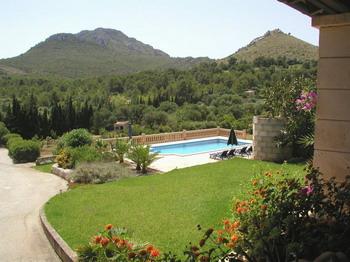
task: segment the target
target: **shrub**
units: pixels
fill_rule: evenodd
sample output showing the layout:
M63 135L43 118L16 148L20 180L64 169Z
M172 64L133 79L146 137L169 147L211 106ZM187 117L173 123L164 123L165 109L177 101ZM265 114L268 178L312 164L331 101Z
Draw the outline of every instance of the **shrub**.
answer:
M59 151L64 148L66 147L70 147L74 148L83 146L87 145L91 145L92 141L92 137L90 133L85 129L75 129L71 131L64 134L59 140L57 146L57 150Z
M71 152L72 151L68 148L63 148L59 153L56 158L56 161L59 167L66 169L70 169L74 167L73 158Z
M68 169L74 168L78 163L89 162L100 161L104 158L103 157L102 153L98 152L94 147L89 146L85 146L81 147L73 148L69 147L62 149L56 158L56 162L57 162L59 167L63 168Z
M9 147L9 154L12 159L17 163L32 162L36 160L40 155L40 143L30 140L25 140L17 138L12 138L12 139L8 141Z
M2 137L4 144L7 146L5 147L9 147L10 141L13 140L20 139L21 141L22 137L18 134L14 133L10 133Z
M9 133L9 131L6 126L3 122L0 122L0 145L5 145L5 143L3 139L3 137Z
M115 162L110 163L102 162L93 162L91 163L83 163L78 165L76 169L72 174L70 178L71 178L73 182L80 183L91 183L96 184L108 182L130 176L133 174L132 171L122 165Z

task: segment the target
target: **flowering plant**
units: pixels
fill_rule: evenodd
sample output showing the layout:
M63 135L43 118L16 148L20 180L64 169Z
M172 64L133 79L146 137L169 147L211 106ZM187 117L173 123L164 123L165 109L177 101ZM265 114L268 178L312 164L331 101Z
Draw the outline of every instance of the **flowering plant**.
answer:
M92 237L92 238L89 244L81 247L77 249L79 261L116 261L120 262L135 261L145 261L152 262L159 261L160 253L158 249L153 246L149 244L145 245L136 244L126 238L126 229L119 228L115 228L112 224L108 224L103 231Z
M296 78L294 79L286 79L276 82L276 84L264 90L263 95L265 102L264 104L266 111L270 117L281 117L285 119L286 123L285 127L276 138L276 145L279 147L288 147L292 149L292 157L308 159L312 155L313 151L313 147L308 147L307 150L299 143L299 140L306 135L313 134L314 130L315 111L314 109L316 104L317 96L314 90L315 83L313 80L302 78Z
M315 108L316 107L317 99L317 93L314 91L309 91L311 92L304 91L296 101L296 105L298 110L303 110L301 111L309 112Z
M350 176L344 182L338 183L333 179L325 182L317 170L309 168L305 181L280 172L273 173L267 172L252 180L252 189L249 193L250 197L243 200L235 200L233 207L233 218L224 220L222 229L213 232L211 236L217 246L214 250L212 246L208 246L211 255L215 251L222 251L221 257L229 253L232 261L249 261L253 262L268 261L296 261L300 259L313 260L324 251L342 252L350 257L350 209ZM198 245L203 249L195 251L198 257L205 255L205 247ZM213 257L206 255L207 259ZM209 259L208 261L219 261Z

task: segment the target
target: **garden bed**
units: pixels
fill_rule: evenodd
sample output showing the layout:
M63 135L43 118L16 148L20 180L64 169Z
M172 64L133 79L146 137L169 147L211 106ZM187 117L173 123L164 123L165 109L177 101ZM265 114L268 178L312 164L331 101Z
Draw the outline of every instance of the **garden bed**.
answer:
M120 227L126 227L132 233L132 237L138 241L152 243L164 251L172 250L181 255L186 245L191 241L197 241L202 233L197 231L196 227L199 223L204 228L220 225L223 218L230 216L232 198L242 196L253 175L264 171L285 169L292 174L300 176L304 174L302 165L281 165L264 162L240 159L226 161L183 169L176 170L163 174L130 178L101 185L89 185L77 188L56 196L46 204L45 209L49 221L70 247L74 249L83 244L87 243L92 235L96 234L105 224L111 223Z

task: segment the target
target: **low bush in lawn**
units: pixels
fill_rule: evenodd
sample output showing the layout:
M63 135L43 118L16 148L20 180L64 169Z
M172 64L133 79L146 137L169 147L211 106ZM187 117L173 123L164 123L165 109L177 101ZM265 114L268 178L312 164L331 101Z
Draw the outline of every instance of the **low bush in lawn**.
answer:
M13 161L17 163L32 162L34 162L40 155L40 143L36 141L30 140L24 140L21 138L13 138L9 140L8 139L7 145L8 143L9 154Z
M132 176L133 172L122 164L114 162L93 162L91 163L83 163L78 165L76 169L71 175L70 179L76 183L89 183L98 184L108 182L119 179Z
M75 129L71 131L64 134L58 141L57 146L57 150L58 152L64 148L69 147L75 148L93 144L92 143L92 135L85 129Z
M96 148L89 146L83 146L81 147L73 148L69 147L62 149L58 155L56 159L58 166L62 168L69 169L75 168L78 163L99 161L103 160L103 154L96 149Z
M9 131L6 126L3 122L0 122L0 145L4 145L5 144L3 140L3 137L9 133Z

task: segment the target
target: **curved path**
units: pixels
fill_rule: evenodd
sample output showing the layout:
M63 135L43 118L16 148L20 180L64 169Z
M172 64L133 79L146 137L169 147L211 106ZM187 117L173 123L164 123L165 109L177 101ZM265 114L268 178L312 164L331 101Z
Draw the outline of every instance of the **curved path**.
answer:
M61 191L67 188L66 181L56 176L39 172L33 169L27 164L14 165L8 156L6 149L0 148L0 261L60 261L58 257L50 245L41 227L39 217L39 208L50 198Z

